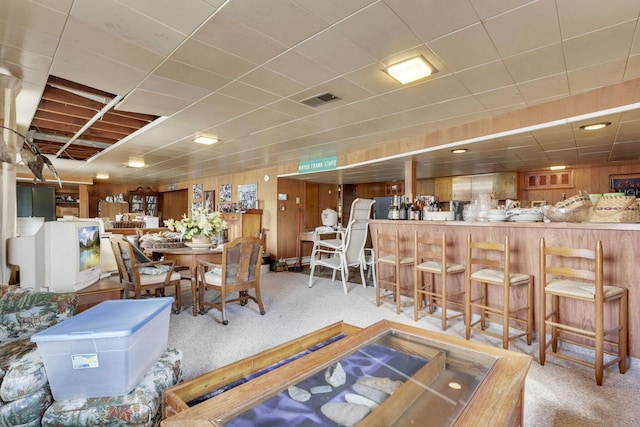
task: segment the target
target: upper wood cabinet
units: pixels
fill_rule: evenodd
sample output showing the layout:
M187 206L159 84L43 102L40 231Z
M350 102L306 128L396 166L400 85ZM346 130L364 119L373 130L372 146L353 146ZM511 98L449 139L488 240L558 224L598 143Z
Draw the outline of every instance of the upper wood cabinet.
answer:
M452 177L445 177L443 178L436 178L434 182L435 190L435 195L439 197L441 201L448 201L452 200Z
M525 175L525 189L546 189L569 188L573 188L573 170L563 170L561 171L533 172L527 172Z
M452 200L473 200L478 198L480 193L484 192L489 193L495 193L497 200L517 199L517 173L512 172L454 177L452 180Z

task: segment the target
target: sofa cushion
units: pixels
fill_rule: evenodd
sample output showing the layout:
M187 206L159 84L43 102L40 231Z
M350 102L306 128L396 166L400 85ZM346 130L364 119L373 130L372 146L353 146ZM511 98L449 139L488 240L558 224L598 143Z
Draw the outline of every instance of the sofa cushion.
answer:
M34 333L47 328L73 315L78 302L78 295L71 293L38 292L31 290L22 290L17 292L11 291L0 296L0 343L27 338Z
M47 409L42 419L42 426L84 426L107 425L130 426L151 426L158 425L161 417L161 394L164 389L172 386L181 381L182 373L181 363L182 359L182 351L175 349L167 349L145 375L140 383L128 395L107 397L79 399L72 399L56 401Z
M39 390L48 387L48 380L43 361L35 347L34 349L12 364L10 370L8 370L0 386L0 397L4 402L8 402L20 399L35 393Z
M39 390L35 393L20 399L5 403L0 403L0 426L18 426L29 425L38 426L41 418L46 408L50 406L52 398L49 388L47 387Z

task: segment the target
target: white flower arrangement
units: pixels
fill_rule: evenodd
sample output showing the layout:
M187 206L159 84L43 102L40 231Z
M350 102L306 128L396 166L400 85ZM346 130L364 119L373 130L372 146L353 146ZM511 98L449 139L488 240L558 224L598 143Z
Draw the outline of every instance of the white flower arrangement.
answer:
M190 239L194 236L199 235L214 236L221 231L227 229L227 224L221 217L220 212L208 212L202 208L192 209L192 215L190 218L183 214L182 218L178 221L171 219L163 221L165 226L169 227L169 230L181 233L183 239Z

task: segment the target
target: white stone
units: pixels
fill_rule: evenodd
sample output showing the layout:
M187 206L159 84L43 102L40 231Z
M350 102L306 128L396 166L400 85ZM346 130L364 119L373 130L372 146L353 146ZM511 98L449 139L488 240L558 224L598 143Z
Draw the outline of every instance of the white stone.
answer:
M352 387L355 392L379 404L384 402L388 398L389 394L374 388L368 386L363 384L355 383Z
M386 377L361 377L363 378L358 378L356 382L376 389L384 392L390 395L400 388L403 384L401 380L394 381Z
M379 406L379 404L365 397L358 394L353 393L349 393L345 395L345 400L349 403L355 404L364 405L370 408L370 409L374 409Z
M334 365L327 368L325 372L325 379L327 383L336 388L341 386L345 384L346 380L346 374L343 368L339 362Z
M321 412L332 421L342 426L354 426L364 419L371 411L367 406L355 404L338 402L329 402L321 407Z
M303 389L296 386L290 386L288 389L288 393L291 398L296 401L301 402L305 402L309 400L311 396L311 393Z

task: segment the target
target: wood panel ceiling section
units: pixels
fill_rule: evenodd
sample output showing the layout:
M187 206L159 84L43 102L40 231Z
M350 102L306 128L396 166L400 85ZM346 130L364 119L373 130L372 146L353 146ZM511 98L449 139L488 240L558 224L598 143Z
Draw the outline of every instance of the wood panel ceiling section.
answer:
M43 153L66 159L86 160L154 121L159 116L117 110L118 100L116 95L69 81L55 76L50 76L29 129L30 135Z

